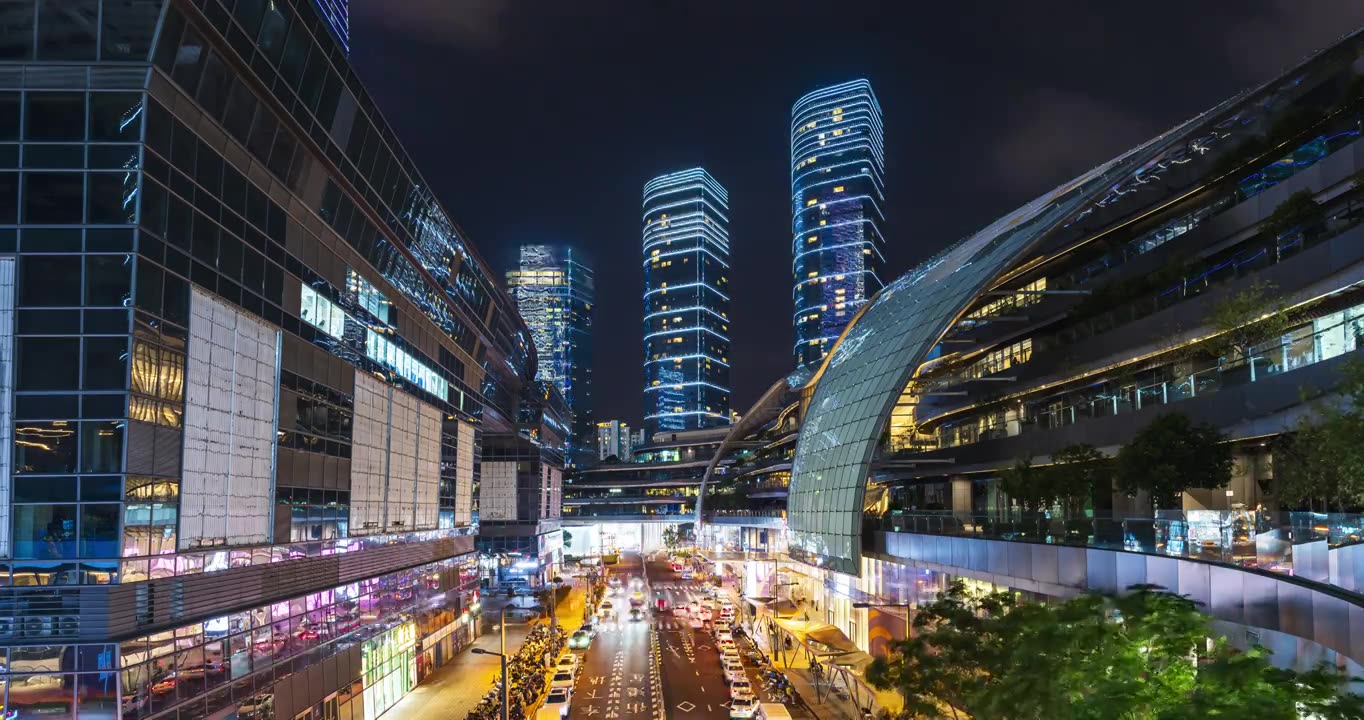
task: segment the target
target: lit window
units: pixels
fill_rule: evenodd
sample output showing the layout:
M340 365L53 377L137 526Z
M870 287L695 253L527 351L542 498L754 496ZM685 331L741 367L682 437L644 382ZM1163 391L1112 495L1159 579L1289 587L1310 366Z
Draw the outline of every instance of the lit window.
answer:
M831 133L835 136L839 136L843 134L845 130L839 129L835 130Z
M818 202L817 199L810 199L807 203L807 207L815 205Z
M808 273L807 277L812 278L817 276L817 271L812 271Z
M825 226L827 223L827 221L825 220L820 220L819 223L820 226Z
M833 192L838 193L840 193L844 191L844 186L836 186L833 190Z

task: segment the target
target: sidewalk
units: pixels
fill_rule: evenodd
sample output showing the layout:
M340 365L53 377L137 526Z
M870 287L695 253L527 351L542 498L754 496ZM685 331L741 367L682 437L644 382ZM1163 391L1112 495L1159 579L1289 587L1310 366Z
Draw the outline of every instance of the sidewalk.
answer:
M474 654L470 650L478 647L493 652L501 652L501 632L494 631L479 637L467 648L429 676L383 715L384 720L463 720L494 685L500 672L501 662L497 656ZM569 596L558 606L556 617L557 624L570 634L581 625L585 598L583 582L574 582ZM509 622L506 629L507 654L513 655L519 650L526 636L535 625L548 622L541 619L529 623L519 624ZM488 610L495 624L498 608Z
M745 632L757 648L767 656L773 667L783 672L800 699L814 716L823 720L863 720L862 711L844 690L842 695L834 694L829 685L829 676L825 675L817 682L803 648L796 644L791 652L773 646L774 639L765 626L774 618L769 612L762 612L751 626L745 626ZM737 583L727 576L722 583L722 587L737 609L743 604ZM784 633L798 633L807 625L814 627L822 624L783 619L776 622Z

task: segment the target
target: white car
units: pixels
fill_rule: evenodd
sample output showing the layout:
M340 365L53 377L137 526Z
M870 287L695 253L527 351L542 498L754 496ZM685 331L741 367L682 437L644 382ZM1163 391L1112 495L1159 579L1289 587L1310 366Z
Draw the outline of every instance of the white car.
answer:
M741 659L738 653L737 649L732 649L722 654L722 662L737 663L741 663Z
M551 690L562 688L571 695L574 685L574 676L572 672L563 670L559 670L555 672L550 685Z
M699 613L700 619L704 622L710 622L713 616L710 610L706 608L702 608Z
M689 611L694 614L698 612L700 608L699 604L695 601L690 601L687 606Z
M746 698L754 698L755 696L752 683L746 678L733 681L730 685L730 693L731 699Z
M744 719L753 717L758 707L758 702L756 698L750 696L748 697L736 697L731 700L729 717Z
M737 680L746 679L746 673L741 663L731 659L727 658L722 662L722 666L726 683L731 683Z
M571 652L566 651L560 657L557 662L556 667L556 671L568 671L576 676L579 666L579 662L578 657Z
M689 619L689 626L693 629L701 629L703 625L701 620L698 617L694 616Z
M737 644L731 639L722 639L716 641L716 646L720 651L724 655L727 651L732 650L737 653Z
M571 693L567 690L563 688L559 688L550 690L542 709L557 709L559 713L559 718L567 718L570 712L571 698Z

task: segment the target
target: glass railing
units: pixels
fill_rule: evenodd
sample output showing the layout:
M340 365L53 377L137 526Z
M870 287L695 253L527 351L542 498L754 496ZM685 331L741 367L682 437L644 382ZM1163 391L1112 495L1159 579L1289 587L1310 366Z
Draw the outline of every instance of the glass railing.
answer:
M1211 361L1204 367L1168 380L1139 384L1135 382L1120 389L1098 392L1085 399L1040 404L1020 421L997 417L942 428L939 447L945 448L1027 433L1052 430L1090 420L1139 411L1145 408L1175 403L1218 392L1223 389L1253 383L1312 365L1364 347L1364 306L1356 306L1336 314L1341 319L1309 332L1315 325L1307 324L1284 334L1285 340L1263 344L1254 348L1250 359L1219 363Z
M214 549L119 560L119 573L109 581L126 583L220 571L243 567L272 564L310 558L354 553L386 546L424 544L444 539L473 534L477 531L473 526L448 529L291 543L280 545ZM16 585L35 584L58 584L44 581L40 573L23 578L17 566L12 583Z
M1321 221L1314 227L1295 227L1277 236L1254 243L1229 256L1224 257L1181 278L1165 289L1124 302L1113 308L1081 320L1055 335L1036 338L1033 343L1037 352L1070 346L1136 321L1203 294L1209 289L1226 282L1245 277L1294 257L1305 249L1319 245L1357 226L1364 221L1364 205L1357 194L1351 198L1339 201L1324 209Z
M1324 540L1331 549L1364 542L1364 515L1339 513L1226 511L1189 511L1169 514L1177 517L1138 518L1104 517L1067 518L1033 514L991 515L899 512L893 510L881 515L864 516L864 530L935 535L1090 547L1201 560L1294 575L1294 546Z

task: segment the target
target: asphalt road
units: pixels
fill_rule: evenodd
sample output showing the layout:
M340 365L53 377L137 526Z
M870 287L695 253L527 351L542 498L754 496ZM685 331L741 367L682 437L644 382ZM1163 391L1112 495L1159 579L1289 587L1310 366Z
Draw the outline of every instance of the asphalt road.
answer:
M690 626L690 613L673 613L670 608L685 607L692 601L700 602L704 597L697 582L683 580L662 563L650 563L649 568L654 600L661 594L668 602L669 611L654 618L660 640L663 700L668 717L680 720L726 720L729 716L729 691L723 677L719 654L707 629L695 629Z
M620 563L610 568L610 573L623 577L624 592L614 592L610 595L620 620L600 622L598 635L588 650L579 652L582 664L571 703L570 720L651 720L664 717L658 670L658 652L657 635L652 625L652 613L646 613L645 620L633 622L628 619L629 577L644 577L642 559L637 555L622 555Z

